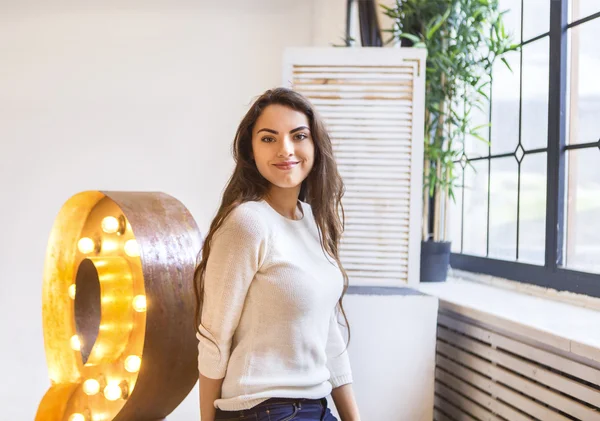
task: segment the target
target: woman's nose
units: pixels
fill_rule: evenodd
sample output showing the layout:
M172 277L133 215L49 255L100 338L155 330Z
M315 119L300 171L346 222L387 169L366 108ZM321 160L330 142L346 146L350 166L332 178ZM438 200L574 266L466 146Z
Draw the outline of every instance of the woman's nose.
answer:
M285 136L280 144L280 148L278 154L280 156L289 156L293 154L294 146L292 140L287 136Z

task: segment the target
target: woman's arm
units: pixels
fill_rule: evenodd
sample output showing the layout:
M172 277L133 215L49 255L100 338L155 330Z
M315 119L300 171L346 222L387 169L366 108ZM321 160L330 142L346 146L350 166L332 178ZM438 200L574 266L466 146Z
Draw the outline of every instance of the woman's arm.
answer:
M360 417L358 407L355 400L353 390L351 384L346 384L332 390L331 394L338 412L342 421L360 421Z
M212 240L210 255L207 262L204 280L204 300L198 335L198 366L200 385L200 408L203 421L214 421L214 402L221 397L221 386L225 377L230 356L233 338L239 323L247 293L254 276L259 269L264 259L266 246L266 233L261 218L247 207L240 206L230 214Z
M215 413L216 410L214 406L214 402L221 397L221 390L223 379L211 379L200 374L199 379L199 389L200 409L201 421L214 421Z

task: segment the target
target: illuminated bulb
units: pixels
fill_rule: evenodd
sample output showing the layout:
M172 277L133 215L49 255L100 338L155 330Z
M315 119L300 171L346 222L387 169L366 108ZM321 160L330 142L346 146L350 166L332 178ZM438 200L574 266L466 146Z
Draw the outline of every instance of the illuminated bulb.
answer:
M118 232L120 227L120 224L118 219L112 216L108 216L103 219L101 224L102 228L102 229L105 233L112 234Z
M125 360L125 364L124 364L126 371L131 372L129 373L134 373L139 371L141 364L141 359L139 356L133 355L129 355Z
M131 239L127 241L126 242L124 246L124 250L127 255L131 257L136 257L140 255L139 247L136 240L132 239Z
M114 382L110 382L104 389L104 395L107 400L111 401L115 401L121 398L122 396L122 389L119 383Z
M95 250L96 246L93 240L87 237L82 237L78 242L78 248L80 252L84 254L88 254Z
M70 345L72 349L76 351L80 351L81 349L81 342L79 337L77 336L79 335L73 335L70 339Z
M75 299L76 291L76 286L75 284L71 284L68 289L68 294L71 299Z
M147 307L146 298L144 295L138 295L134 297L133 302L133 306L134 310L138 312L142 312L146 311Z
M79 413L75 413L71 415L68 420L71 421L86 421L85 416Z
M83 390L86 395L95 395L99 392L100 388L100 385L98 381L94 379L89 379L84 382L83 386Z

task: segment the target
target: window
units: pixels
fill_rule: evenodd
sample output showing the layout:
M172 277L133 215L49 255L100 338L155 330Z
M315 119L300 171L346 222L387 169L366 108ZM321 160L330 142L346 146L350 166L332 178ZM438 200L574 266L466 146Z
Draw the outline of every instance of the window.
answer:
M499 0L501 10L510 10L505 16L506 27L521 44L520 50L506 57L512 71L499 61L493 69L489 108L476 117L481 123L492 122L481 135L490 141L490 145L475 139L465 139L465 156L455 164L462 175L462 188L456 191L456 201L450 209L453 250L451 261L453 267L600 297L600 76L600 51L596 39L600 32L600 0Z

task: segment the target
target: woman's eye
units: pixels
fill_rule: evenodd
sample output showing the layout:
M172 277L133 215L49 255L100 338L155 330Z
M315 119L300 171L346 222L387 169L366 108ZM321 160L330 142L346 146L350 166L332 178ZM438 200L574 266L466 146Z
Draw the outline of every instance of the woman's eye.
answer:
M276 140L272 137L267 137L269 136L265 137L264 137L261 139L263 142L270 143Z
M309 136L305 135L307 134L301 133L296 136L297 141L298 140L303 140L307 138Z

